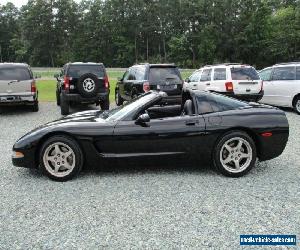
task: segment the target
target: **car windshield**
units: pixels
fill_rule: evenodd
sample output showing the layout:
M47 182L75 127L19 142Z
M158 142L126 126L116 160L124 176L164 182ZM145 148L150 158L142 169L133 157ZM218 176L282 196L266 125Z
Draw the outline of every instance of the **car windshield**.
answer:
M254 68L250 67L242 67L238 68L234 67L235 68L231 68L231 72L232 80L258 80L260 79L258 74Z
M101 113L99 117L106 120L111 121L120 120L126 116L128 114L133 111L138 109L139 107L143 106L149 102L150 101L154 99L157 95L156 93L149 92L134 99L117 108Z
M90 73L94 74L99 77L104 77L104 69L102 65L70 65L67 75L71 77L77 78L83 75L83 74Z
M4 68L0 68L0 80L16 80L20 81L33 79L28 69L27 68L15 67L6 67Z
M181 82L180 72L179 71L176 67L162 67L160 68L156 67L152 67L151 69L150 67L149 78L150 83L170 82Z

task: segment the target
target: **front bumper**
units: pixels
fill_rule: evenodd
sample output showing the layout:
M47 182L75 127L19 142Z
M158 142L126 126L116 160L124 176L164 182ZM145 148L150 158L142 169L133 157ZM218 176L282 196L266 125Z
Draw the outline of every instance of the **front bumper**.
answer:
M68 93L64 91L62 91L63 98L67 101L70 101L84 103L92 103L96 102L103 101L107 100L109 97L109 91L103 92L104 93L99 93L95 96L94 97L90 97L86 98L81 96L80 94L72 93Z
M12 160L13 165L17 167L32 168L36 168L37 166L36 160L35 157L35 153L33 149L29 149L23 150L25 149L20 150L16 149L13 149ZM14 152L19 152L23 154L23 157L16 157L16 153Z
M227 96L235 98L241 100L251 102L257 102L261 100L264 94L264 91L262 91L256 94L236 94L232 92L225 92L221 94L223 94Z
M0 95L0 106L20 105L33 105L37 103L38 102L37 95L38 94L34 94L32 95Z

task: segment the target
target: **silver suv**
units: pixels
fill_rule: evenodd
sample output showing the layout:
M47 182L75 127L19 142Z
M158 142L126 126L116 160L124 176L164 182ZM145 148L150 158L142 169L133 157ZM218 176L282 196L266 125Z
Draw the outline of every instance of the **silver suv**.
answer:
M36 86L35 79L29 66L29 65L21 63L0 63L0 106L9 105L30 105L33 112L37 112L39 108L38 103L38 92Z

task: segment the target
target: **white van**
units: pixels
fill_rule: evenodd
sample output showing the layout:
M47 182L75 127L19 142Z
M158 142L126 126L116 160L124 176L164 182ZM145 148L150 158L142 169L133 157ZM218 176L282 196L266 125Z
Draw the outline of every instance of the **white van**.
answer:
M259 74L261 78L264 82L264 89L265 93L264 96L260 102L267 104L284 107L292 107L300 115L300 62L294 62L292 63L287 63L277 64L271 67L266 68L260 71Z
M256 70L252 66L239 64L228 63L228 64L209 65L199 69L194 72L190 77L186 79L182 90L190 89L195 90L201 90L217 92L223 94L247 101L254 101L256 102L262 99L263 93L263 84Z

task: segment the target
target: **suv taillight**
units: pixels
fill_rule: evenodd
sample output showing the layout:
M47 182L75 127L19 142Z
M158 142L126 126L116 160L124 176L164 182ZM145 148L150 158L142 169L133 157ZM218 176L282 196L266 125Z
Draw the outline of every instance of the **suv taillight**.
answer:
M225 83L226 91L231 92L233 92L233 83L231 82L227 82Z
M143 91L145 92L149 92L150 90L150 86L149 82L144 82L143 85Z
M104 84L106 89L109 89L109 80L107 75L105 75L104 80Z
M67 90L70 88L70 78L66 76L64 78L64 89Z
M31 83L31 91L32 93L36 93L37 89L36 86L36 82L33 80Z

